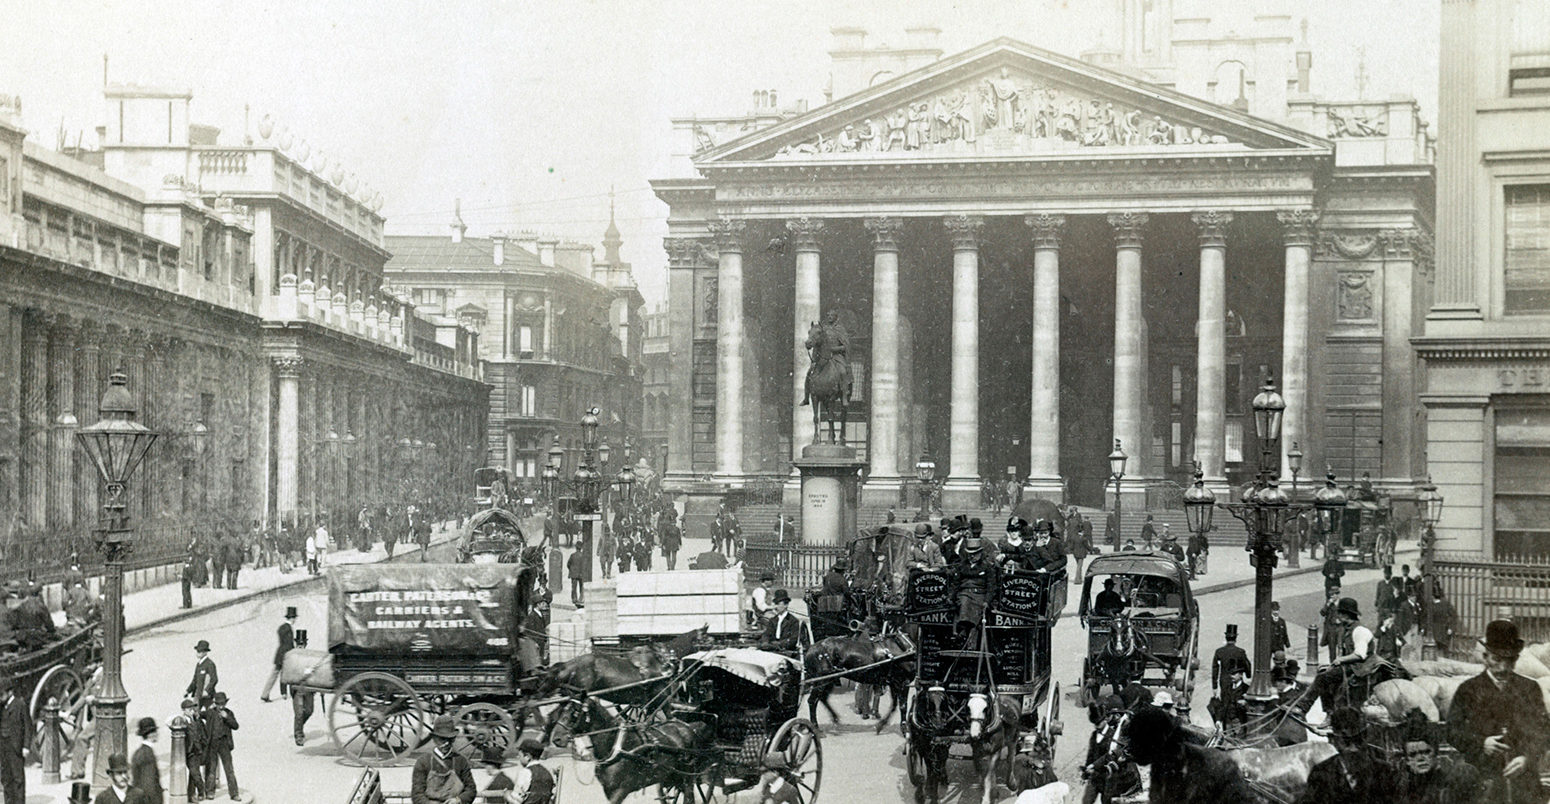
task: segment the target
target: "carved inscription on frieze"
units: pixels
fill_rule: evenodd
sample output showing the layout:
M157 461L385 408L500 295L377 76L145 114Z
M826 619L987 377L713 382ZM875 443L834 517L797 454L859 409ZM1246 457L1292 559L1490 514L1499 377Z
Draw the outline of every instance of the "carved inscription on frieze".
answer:
M1193 193L1303 191L1310 188L1305 178L1287 174L1258 174L1247 172L1223 172L1209 176L1118 176L1106 179L1044 179L1029 177L987 177L910 179L895 177L871 179L824 181L773 181L745 184L725 184L718 188L718 199L731 201L830 199L864 199L986 197L1095 196L1148 194L1189 194Z

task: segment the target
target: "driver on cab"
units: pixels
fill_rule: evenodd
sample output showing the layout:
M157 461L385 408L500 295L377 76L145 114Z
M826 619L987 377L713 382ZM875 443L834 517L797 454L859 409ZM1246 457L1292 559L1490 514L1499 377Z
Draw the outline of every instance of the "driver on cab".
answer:
M1127 601L1114 589L1116 582L1112 576L1103 580L1104 589L1097 594L1092 612L1094 616L1103 617L1111 617L1124 610Z

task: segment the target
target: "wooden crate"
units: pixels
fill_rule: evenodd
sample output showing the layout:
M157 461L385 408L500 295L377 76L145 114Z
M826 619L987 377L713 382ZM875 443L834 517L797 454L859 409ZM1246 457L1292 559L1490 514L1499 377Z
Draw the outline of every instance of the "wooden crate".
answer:
M673 636L705 626L712 634L734 634L741 630L741 614L746 605L741 568L724 570L666 571L624 573L617 578L616 607L617 633L622 636Z
M613 580L586 583L584 589L584 599L585 605L582 610L585 614L586 634L587 639L613 639L619 636L618 610L616 590Z

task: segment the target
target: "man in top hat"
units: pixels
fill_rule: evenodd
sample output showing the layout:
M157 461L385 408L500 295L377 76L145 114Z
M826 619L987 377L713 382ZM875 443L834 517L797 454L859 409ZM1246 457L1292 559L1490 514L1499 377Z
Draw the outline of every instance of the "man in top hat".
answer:
M1156 545L1157 537L1153 514L1147 514L1143 525L1141 529L1140 534L1142 540L1148 550L1155 549Z
M453 715L444 714L436 717L431 730L432 750L421 754L416 760L412 773L411 790L411 804L472 804L478 793L470 764L466 757L453 750L453 742L459 733Z
M774 614L765 624L759 644L761 648L800 658L812 643L812 636L805 621L789 610L791 599L787 589L775 589L772 598Z
M976 534L963 541L959 562L951 569L957 585L956 595L958 610L955 622L955 631L961 636L968 638L978 630L991 594L999 585L999 573L995 564L986 558L984 540Z
M208 704L214 696L219 679L216 665L210 657L210 645L207 640L201 639L195 644L196 662L192 679L185 692L199 702L202 707Z
M136 732L139 739L139 745L131 755L131 786L143 793L146 801L150 804L161 804L164 797L164 791L161 783L155 745L159 731L156 721L151 717L142 717L138 722Z
M0 675L0 788L5 803L26 801L23 751L29 744L33 735L28 708L10 675Z
M659 529L659 542L661 551L669 570L676 570L677 555L682 545L682 531L677 522L677 510L672 508L668 508L661 513Z
M94 804L151 804L145 793L130 784L130 767L127 757L122 753L113 753L108 760L109 787L100 792L94 800Z
M1238 626L1234 623L1228 623L1225 630L1225 643L1214 652L1212 664L1212 691L1216 692L1228 676L1240 670L1246 674L1252 675L1252 664L1246 652L1236 644L1238 633Z
M1299 801L1308 804L1356 804L1383 800L1395 791L1394 780L1386 765L1374 760L1365 741L1366 725L1361 711L1348 705L1334 710L1329 719L1331 728L1330 740L1339 753L1318 763L1310 770L1306 789Z
M1143 706L1133 716L1125 732L1129 742L1130 755L1137 764L1151 766L1149 801L1161 804L1224 804L1228 802L1251 802L1257 799L1241 772L1224 751L1187 743L1181 726L1174 717L1155 707Z
M1461 683L1450 708L1450 742L1487 782L1488 794L1480 800L1510 804L1542 803L1547 799L1540 786L1540 759L1550 742L1550 719L1537 683L1513 672L1524 643L1514 622L1500 618L1487 624L1485 638L1480 641L1484 649L1485 672Z
M294 634L294 625L298 617L297 607L287 605L284 616L284 621L277 627L277 648L273 658L273 668L261 693L261 700L266 703L272 700L271 693L283 667L285 654L295 647ZM287 688L282 684L281 689L282 698L287 695Z

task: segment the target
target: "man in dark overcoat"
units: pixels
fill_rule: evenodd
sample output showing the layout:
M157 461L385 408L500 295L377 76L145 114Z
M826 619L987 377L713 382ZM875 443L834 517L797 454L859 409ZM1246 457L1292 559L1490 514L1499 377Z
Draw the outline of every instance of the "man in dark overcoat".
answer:
M1480 800L1498 804L1542 804L1547 798L1540 785L1540 759L1550 742L1550 719L1538 684L1513 672L1524 643L1514 622L1499 619L1488 623L1482 644L1485 650L1485 672L1460 684L1450 710L1451 743L1469 763L1479 770L1486 783L1487 794Z
M1188 744L1176 719L1159 708L1143 704L1135 714L1127 730L1131 756L1139 765L1151 765L1149 801L1155 804L1249 804L1258 800L1234 762L1220 749Z
M26 782L24 766L24 751L32 739L33 731L27 705L9 675L0 675L0 789L4 802L26 802Z
M1337 750L1337 754L1314 765L1309 774L1307 785L1297 804L1368 804L1385 800L1396 791L1396 780L1386 765L1375 760L1365 740L1365 724L1361 711L1352 707L1340 707L1330 715L1331 741Z
M203 706L209 703L215 693L219 678L215 662L209 657L210 646L207 640L200 639L195 645L196 665L192 679L186 690L186 694L194 698Z

